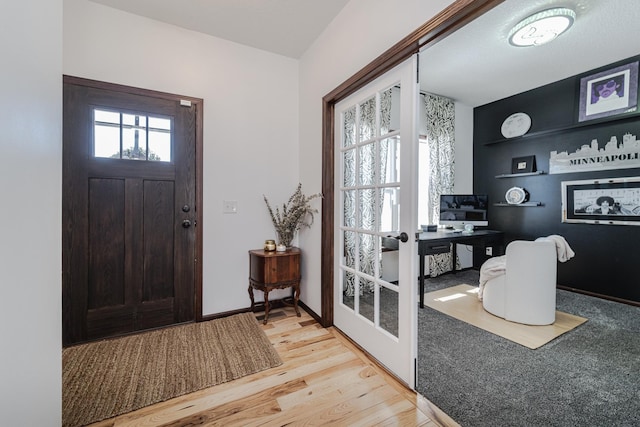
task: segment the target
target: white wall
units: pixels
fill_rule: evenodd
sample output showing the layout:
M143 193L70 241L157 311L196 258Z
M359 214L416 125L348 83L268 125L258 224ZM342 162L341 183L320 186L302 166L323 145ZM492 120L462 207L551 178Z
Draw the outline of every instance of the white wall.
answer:
M375 0L351 0L300 60L300 138L300 179L310 192L320 191L322 187L322 146L321 142L322 128L322 97L335 88L426 21L453 2L452 0L397 0L393 1ZM300 240L305 253L303 264L302 300L318 314L321 308L320 264L321 260L321 228L317 226L301 233Z
M473 108L456 101L455 106L456 123L455 136L456 141L455 146L455 178L454 191L459 194L469 194L473 192Z
M456 123L455 136L456 140L455 149L455 179L454 192L460 194L471 194L473 191L473 108L456 101L455 105ZM460 262L461 268L473 267L473 247L465 245L457 245L457 252Z
M1 175L0 188L2 236L0 247L0 281L2 289L2 301L0 311L0 336L2 348L0 357L0 426L58 426L61 418L61 143L62 91L62 0L30 0L5 3L0 18L0 51L2 55L2 66L0 116L0 171Z
M262 247L265 239L275 238L275 233L263 199L264 193L273 205L287 201L298 183L298 61L116 10L85 0L64 0L64 74L195 97L204 98L204 193L203 314L219 313L248 307L248 250ZM223 200L237 200L238 214L222 214ZM262 300L259 291L255 299ZM275 292L273 298L283 296Z

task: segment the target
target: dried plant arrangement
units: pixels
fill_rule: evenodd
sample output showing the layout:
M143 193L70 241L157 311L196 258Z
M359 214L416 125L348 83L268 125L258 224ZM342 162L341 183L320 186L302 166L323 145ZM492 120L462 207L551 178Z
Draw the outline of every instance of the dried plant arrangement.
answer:
M322 193L317 193L310 196L305 196L302 191L302 184L299 183L296 190L292 195L287 202L283 204L281 209L276 206L275 211L271 206L266 196L263 195L266 204L274 226L278 239L278 244L290 247L296 232L303 227L309 228L313 223L314 219L314 214L319 212L309 204L311 200L322 197Z

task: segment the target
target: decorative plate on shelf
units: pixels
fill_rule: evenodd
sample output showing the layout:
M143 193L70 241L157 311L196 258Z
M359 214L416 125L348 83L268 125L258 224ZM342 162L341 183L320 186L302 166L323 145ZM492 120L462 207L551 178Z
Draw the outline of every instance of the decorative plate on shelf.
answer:
M528 195L527 191L520 187L513 187L506 191L505 198L508 204L520 204L524 202L528 199Z
M502 124L501 129L502 135L506 138L511 138L521 136L525 134L529 131L532 122L530 117L527 113L519 112L513 114L506 118Z

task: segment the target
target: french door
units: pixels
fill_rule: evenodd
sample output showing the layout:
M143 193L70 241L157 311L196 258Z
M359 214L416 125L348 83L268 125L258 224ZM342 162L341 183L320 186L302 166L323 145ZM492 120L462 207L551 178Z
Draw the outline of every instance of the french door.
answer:
M417 95L417 59L415 55L335 106L336 173L335 180L335 209L334 324L410 387L414 387L414 362L416 351L416 335L417 249L415 239L417 224L417 148L418 144L416 127Z

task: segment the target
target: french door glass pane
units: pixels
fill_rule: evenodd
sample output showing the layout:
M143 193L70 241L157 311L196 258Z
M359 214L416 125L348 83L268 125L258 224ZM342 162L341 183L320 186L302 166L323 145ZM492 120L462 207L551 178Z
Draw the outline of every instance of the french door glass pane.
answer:
M376 126L376 99L377 98L373 97L360 104L360 123L359 142L367 141L374 137Z
M343 147L348 147L353 146L356 142L356 136L355 138L356 130L356 107L354 106L344 112L343 119L344 124L343 127Z
M355 212L356 204L356 190L347 190L343 192L343 201L344 205L343 212L343 226L350 228L356 228L356 216Z
M347 267L355 270L356 266L355 264L356 242L356 233L352 231L346 231L343 233L344 237L344 252L345 264Z
M375 181L375 165L376 163L375 158L376 154L375 145L373 142L364 145L359 148L359 169L358 174L359 180L359 184L365 186L372 185Z
M399 115L400 99L400 93L399 88L395 88L396 95L394 97L394 88L390 88L381 93L380 100L381 105L380 109L382 113L380 116L380 136L383 136L392 131L392 117L397 120Z
M385 188L383 192L382 201L381 216L379 224L379 231L384 232L395 232L399 231L399 224L400 206L399 202L400 192L400 187L392 187L390 188Z
M375 319L376 305L376 291L375 293L376 286L375 282L365 279L361 279L363 284L363 291L359 297L359 308L358 313L373 323Z
M362 189L358 191L359 197L359 227L368 230L373 230L374 228L377 217L376 213L375 190L371 189Z
M350 149L343 152L343 187L352 187L356 185L355 173L356 173L355 161L356 149Z
M375 241L373 235L364 233L358 233L358 240L359 246L358 250L359 254L359 271L370 276L374 276L377 258L375 248Z
M355 297L356 293L355 286L356 278L353 273L348 271L344 271L342 279L342 300L343 304L353 310L355 309Z
M390 138L386 138L381 141L381 153L383 153L380 157L380 171L379 175L381 184L398 182L400 179L400 136L398 135Z
M380 327L384 329L394 336L398 337L398 320L399 300L399 296L397 291L381 286L379 295L380 303Z

